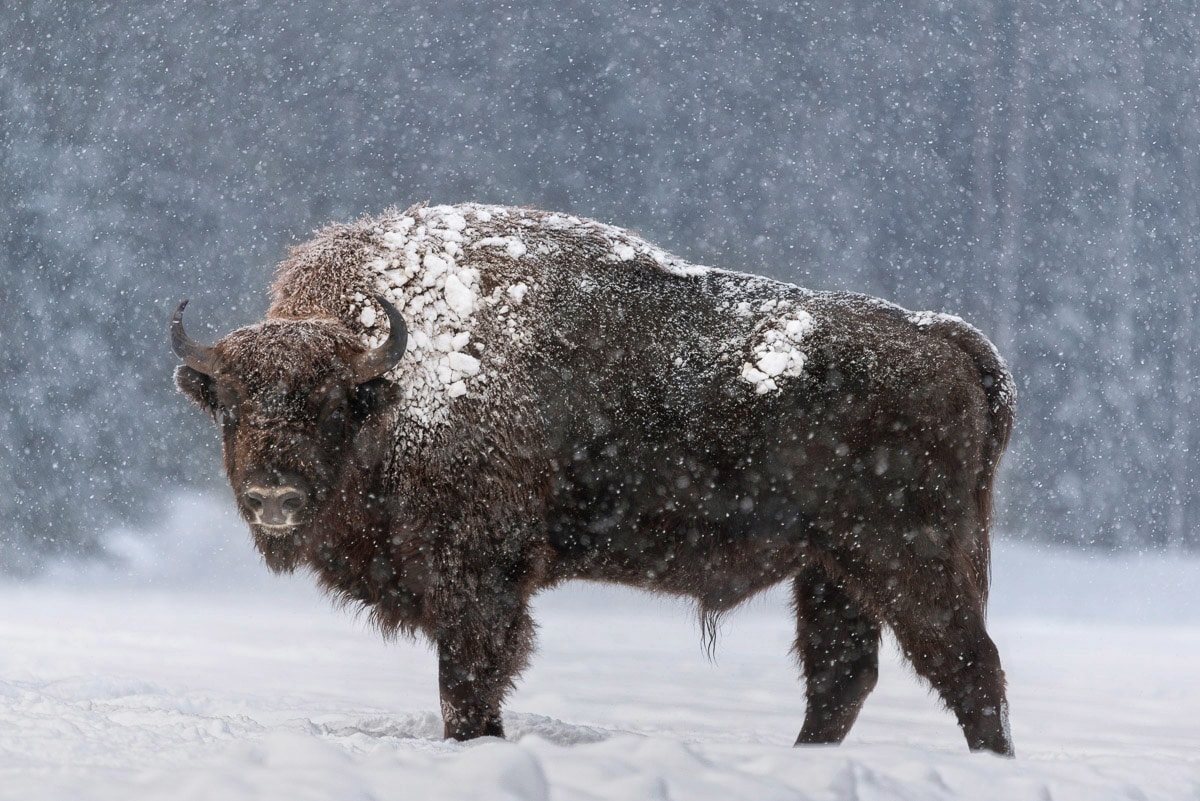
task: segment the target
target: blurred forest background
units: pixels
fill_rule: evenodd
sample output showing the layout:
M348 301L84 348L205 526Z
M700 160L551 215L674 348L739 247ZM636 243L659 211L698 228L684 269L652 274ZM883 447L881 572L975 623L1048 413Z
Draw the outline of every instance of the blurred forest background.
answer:
M221 3L8 0L0 11L0 526L0 565L21 573L63 553L89 553L109 526L150 520L181 487L222 487L216 430L173 390L165 324L177 300L191 297L191 334L206 341L262 316L274 262L322 223L426 200L499 202L568 211L630 228L691 261L766 274L814 288L865 291L911 307L960 313L993 337L1009 360L1020 384L1019 420L999 495L1000 536L1111 548L1200 548L1200 489L1196 480L1200 182L1200 20L1194 3L997 0L842 0L838 2L527 0L483 4L464 0L298 0Z

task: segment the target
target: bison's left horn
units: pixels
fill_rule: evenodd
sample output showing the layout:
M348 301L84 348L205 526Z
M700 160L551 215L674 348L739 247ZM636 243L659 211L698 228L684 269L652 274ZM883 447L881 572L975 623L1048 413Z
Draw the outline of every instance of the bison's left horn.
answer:
M377 295L374 300L382 307L388 318L390 327L388 338L377 347L361 355L354 363L355 376L358 383L363 383L379 376L395 367L405 352L407 343L407 327L398 310L387 299Z
M211 375L213 371L213 350L211 346L207 346L193 340L185 333L182 322L182 315L189 301L185 299L178 306L172 316L170 324L170 339L172 348L178 357L189 367L205 375Z

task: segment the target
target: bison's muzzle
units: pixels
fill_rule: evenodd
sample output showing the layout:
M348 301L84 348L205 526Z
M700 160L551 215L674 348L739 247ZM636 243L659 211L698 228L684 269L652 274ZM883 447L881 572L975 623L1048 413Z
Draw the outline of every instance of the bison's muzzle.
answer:
M301 523L299 517L307 505L307 494L295 487L289 486L274 487L252 486L243 492L241 501L248 510L251 524L264 528L268 534L288 532Z

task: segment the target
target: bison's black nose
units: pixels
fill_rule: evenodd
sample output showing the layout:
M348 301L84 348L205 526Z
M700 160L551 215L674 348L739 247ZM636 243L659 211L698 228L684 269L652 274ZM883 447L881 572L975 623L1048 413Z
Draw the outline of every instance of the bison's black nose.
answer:
M247 487L243 494L243 501L252 518L252 522L269 527L282 527L299 525L299 515L307 504L307 494L297 487L287 485L272 487L255 485Z

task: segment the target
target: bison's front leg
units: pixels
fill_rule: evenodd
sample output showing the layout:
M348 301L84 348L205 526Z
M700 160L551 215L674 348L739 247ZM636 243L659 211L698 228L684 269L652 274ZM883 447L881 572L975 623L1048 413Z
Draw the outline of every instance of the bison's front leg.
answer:
M800 659L806 681L807 706L803 727L795 744L840 743L849 731L877 680L880 626L857 599L848 594L844 586L817 566L810 566L795 579L794 592L797 621L796 653Z
M439 665L439 687L446 739L466 740L484 736L504 737L500 711L503 700L526 663L532 649L534 628L525 602L514 587L494 588L473 593L464 592L454 600L452 612L444 616L436 637Z

